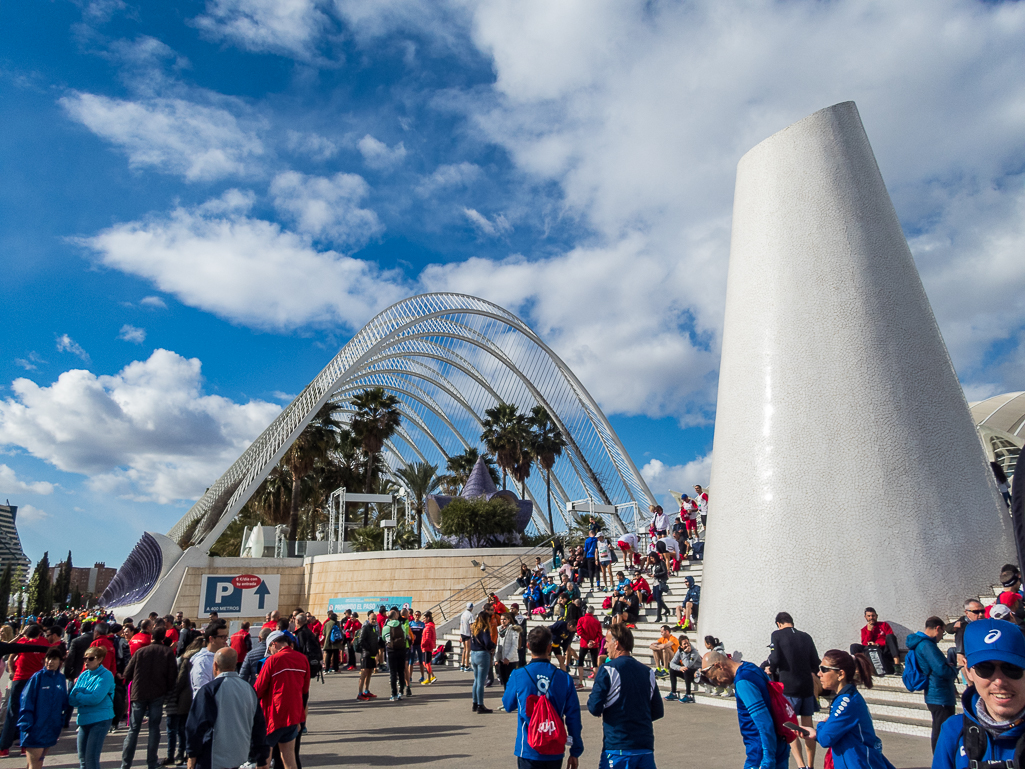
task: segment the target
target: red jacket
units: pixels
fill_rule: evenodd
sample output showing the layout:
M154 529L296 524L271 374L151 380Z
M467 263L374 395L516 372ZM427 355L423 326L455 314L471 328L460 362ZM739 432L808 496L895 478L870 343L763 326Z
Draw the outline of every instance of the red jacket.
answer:
M433 622L426 623L421 636L421 649L431 654L433 654L437 642L436 627Z
M580 648L584 649L588 648L588 642L595 642L594 648L598 648L603 634L601 622L592 614L584 614L577 622L576 631L580 639Z
M177 629L172 626L165 629L165 637L169 639L171 643L172 647L174 647L177 645L179 638L179 633Z
M264 713L268 734L278 729L298 724L304 720L305 706L304 701L308 697L311 677L309 662L306 656L289 648L285 648L270 656L263 665L255 685L255 689Z
M356 619L351 618L344 623L343 631L346 638L351 640L354 639L362 626L362 623Z
M39 653L23 653L14 657L13 668L13 672L11 677L12 681L18 681L27 680L44 667L45 661L45 652ZM24 637L15 642L19 644L31 644L36 645L40 643L45 643L45 639L41 637L36 639L29 639Z
M861 641L862 645L873 645L884 646L886 641L885 636L894 634L892 629L887 622L877 622L870 631L867 625L861 629Z
M152 637L150 633L139 632L134 634L129 642L130 655L133 655L140 649L151 644L152 642Z
M239 661L243 661L248 651L245 641L249 635L249 631L241 629L231 636L230 645L232 649L236 652Z
M90 644L90 648L103 646L106 650L106 654L101 663L106 668L114 675L117 676L117 667L116 652L114 644L110 636L101 636L95 640Z

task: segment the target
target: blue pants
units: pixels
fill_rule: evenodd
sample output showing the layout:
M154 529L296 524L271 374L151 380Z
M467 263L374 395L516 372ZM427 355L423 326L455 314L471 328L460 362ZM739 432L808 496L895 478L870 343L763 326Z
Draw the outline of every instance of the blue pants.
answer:
M474 678L472 693L474 703L481 706L483 703L485 685L491 660L490 652L484 651L472 651L470 657Z
M135 753L138 739L144 717L149 719L148 730L147 759L146 766L150 769L157 769L159 761L158 753L160 742L160 725L162 713L163 698L146 701L132 700L129 721L129 731L124 740L122 755L122 769L130 769Z
M111 724L109 719L78 726L77 745L78 755L80 763L80 769L100 769L100 759L104 741Z
M184 757L185 753L185 728L187 720L187 714L169 714L167 716L167 735L168 757Z
M599 762L599 769L656 769L652 751L606 751L602 750Z

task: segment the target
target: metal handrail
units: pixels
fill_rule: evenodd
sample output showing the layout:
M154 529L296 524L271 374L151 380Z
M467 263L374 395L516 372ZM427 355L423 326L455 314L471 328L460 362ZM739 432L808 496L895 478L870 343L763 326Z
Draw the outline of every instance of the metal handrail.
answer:
M519 575L519 564L545 551L550 556L542 561L548 571L551 560L551 545L547 543L532 548L525 553L497 567L486 567L485 576L449 596L426 610L432 612L437 624L452 619L462 612L459 607L470 601L476 603L485 598L492 592L496 592L515 580ZM485 583L485 579L493 584L490 588Z

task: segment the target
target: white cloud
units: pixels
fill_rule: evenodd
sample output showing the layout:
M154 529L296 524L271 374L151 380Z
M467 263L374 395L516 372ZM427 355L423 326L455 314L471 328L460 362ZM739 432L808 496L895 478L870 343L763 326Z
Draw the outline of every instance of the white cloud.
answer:
M188 181L207 181L245 173L252 159L263 154L263 145L253 132L243 129L234 115L221 107L203 105L179 98L153 98L137 101L114 99L99 95L75 92L60 99L60 103L72 118L79 121L96 134L125 150L132 168L151 167L165 173L183 175Z
M503 234L511 230L511 226L503 214L498 214L490 220L476 210L464 207L462 210L464 215L469 221L480 233L490 236L494 236Z
M307 155L315 160L324 161L334 157L338 151L338 146L332 141L325 137L313 132L304 133L289 129L286 133L286 144L289 150L295 153Z
M283 402L290 403L297 397L296 394L292 394L279 391L273 391L271 394L275 399Z
M79 242L96 252L102 264L150 280L161 291L176 296L181 302L231 320L261 328L290 329L309 324L321 326L339 324L357 328L378 311L405 295L397 274L383 273L372 263L354 259L334 251L317 251L304 236L282 229L280 225L244 215L245 197L230 190L225 196L198 207L176 209L166 216L117 225ZM317 193L340 194L337 179L326 181L327 192L304 176L294 183L298 194L307 194L315 202ZM333 232L351 224L353 219L338 219L338 212L330 212L325 220L310 214L310 227L319 225ZM345 214L369 226L371 219L356 209Z
M152 309L167 309L167 305L162 298L154 296L146 296L138 303L142 306Z
M677 510L675 499L669 494L670 490L694 496L693 485L698 484L707 489L712 465L712 455L710 453L683 465L667 465L657 459L651 459L640 469L640 473L647 483L652 492L667 511ZM709 490L710 495L715 491Z
M118 338L124 341L128 341L133 343L140 344L144 342L146 337L146 333L145 329L135 327L126 323L120 330Z
M26 358L15 358L14 363L28 371L34 371L38 370L37 363L46 363L47 361L43 360L39 354L34 351L31 351Z
M316 40L329 21L315 0L208 0L205 14L195 19L195 24L216 39L226 39L247 50L286 54L301 60L315 59Z
M28 493L42 495L52 494L55 485L41 481L37 482L27 481L18 478L15 470L4 464L0 464L0 494L12 494Z
M417 193L425 197L429 196L438 191L454 187L468 186L481 176L481 167L465 161L457 164L449 164L438 166L431 175L423 178L416 188Z
M50 514L29 504L18 506L17 519L18 523L31 523L29 524L39 523L45 520L52 518Z
M379 169L384 169L393 167L401 163L407 153L402 141L390 149L386 144L367 134L356 144L368 167Z
M67 334L63 334L56 337L56 349L60 352L70 352L88 364L91 360L89 354Z
M278 405L256 400L241 404L203 392L200 360L183 358L170 350L156 349L147 360L133 362L114 376L96 376L85 370L65 371L52 385L43 387L23 378L12 382L13 397L0 401L0 445L16 446L64 471L88 475L92 489L161 502L195 498L230 465L281 410Z
M278 175L273 181L269 190L274 199L274 205L283 216L294 223L298 231L318 240L328 241L340 246L359 247L384 230L374 211L359 207L359 203L369 193L369 187L359 175L340 173L330 178L306 176L291 170Z

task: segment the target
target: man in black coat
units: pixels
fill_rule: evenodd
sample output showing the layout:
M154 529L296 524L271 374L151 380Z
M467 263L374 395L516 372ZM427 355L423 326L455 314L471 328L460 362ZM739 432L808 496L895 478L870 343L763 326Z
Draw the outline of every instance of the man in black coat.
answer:
M91 620L82 623L82 633L70 643L64 669L64 675L69 682L73 682L81 672L84 666L84 655L86 650L94 641L93 628L94 624Z
M795 628L792 616L786 612L779 612L775 619L777 630L772 633L770 645L771 650L768 661L763 665L767 673L783 684L785 696L794 708L802 726L811 727L813 722L813 714L819 710L815 689L816 674L820 661L814 642L810 635ZM802 739L797 739L791 745L791 752L799 767L810 767L814 765L816 743L814 739L803 741L807 750L807 761L802 748Z

